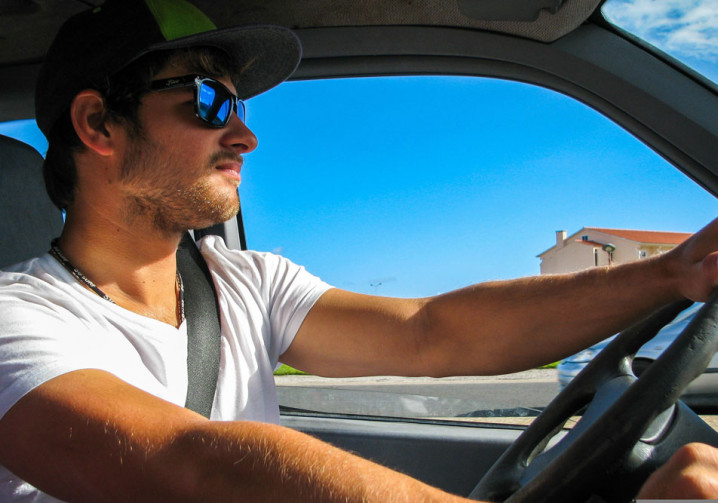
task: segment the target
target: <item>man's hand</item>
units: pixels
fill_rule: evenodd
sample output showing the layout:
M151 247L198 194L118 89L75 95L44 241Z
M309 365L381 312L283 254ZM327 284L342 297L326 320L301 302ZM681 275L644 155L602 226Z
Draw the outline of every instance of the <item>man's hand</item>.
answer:
M696 301L705 301L718 284L718 219L716 219L672 251L665 254L662 258L670 275L676 279L677 289L681 295Z
M647 481L638 495L638 499L718 499L718 449L703 444L693 443L683 447L674 454L669 461L653 474Z

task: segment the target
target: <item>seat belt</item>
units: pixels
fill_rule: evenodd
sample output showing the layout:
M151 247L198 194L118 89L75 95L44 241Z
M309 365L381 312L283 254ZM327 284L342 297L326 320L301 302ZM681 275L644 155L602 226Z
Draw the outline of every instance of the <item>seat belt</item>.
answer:
M186 232L182 239L177 250L177 268L181 275L184 287L184 304L188 338L188 389L185 407L209 418L214 398L219 371L220 355L220 322L218 302L215 287L206 263L190 233Z

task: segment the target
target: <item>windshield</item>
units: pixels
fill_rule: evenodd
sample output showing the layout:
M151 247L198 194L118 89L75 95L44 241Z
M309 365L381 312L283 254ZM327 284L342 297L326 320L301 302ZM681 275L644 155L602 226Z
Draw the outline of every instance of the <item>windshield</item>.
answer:
M713 81L718 83L718 0L609 0L602 6L602 13L612 23L638 37L684 63Z

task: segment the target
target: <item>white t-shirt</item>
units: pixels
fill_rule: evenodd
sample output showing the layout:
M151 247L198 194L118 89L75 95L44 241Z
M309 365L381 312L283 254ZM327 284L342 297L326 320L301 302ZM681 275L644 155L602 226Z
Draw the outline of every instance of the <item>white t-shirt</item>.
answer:
M183 407L187 391L187 331L185 322L178 328L137 314L104 300L84 287L54 258L48 254L0 271L0 418L21 398L40 384L70 371L89 368L105 370L141 389ZM221 238L210 235L198 243L217 288L222 329L220 371L211 416L215 420L247 420L278 423L279 413L273 374L281 354L288 348L309 310L330 286L288 260L273 254L228 249ZM0 501L58 501L41 493L0 466Z

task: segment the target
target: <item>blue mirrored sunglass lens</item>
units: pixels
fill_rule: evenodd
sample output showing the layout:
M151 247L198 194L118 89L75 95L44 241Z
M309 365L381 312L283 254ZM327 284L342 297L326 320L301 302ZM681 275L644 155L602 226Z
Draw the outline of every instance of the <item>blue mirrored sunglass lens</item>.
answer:
M208 111L215 99L216 93L215 89L210 86L202 83L199 87L199 101L201 109Z
M229 121L235 99L227 90L222 87L214 87L211 82L204 82L199 87L198 100L199 115L205 121L215 126L221 127L226 125ZM236 108L237 114L240 120L244 121L244 106L242 102L238 102Z
M204 83L199 88L198 100L199 102L198 111L201 118L212 125L224 125L228 117L226 113L221 112L229 101L226 96L223 97L221 91L218 97L218 90Z
M231 113L232 109L231 101L228 99L221 104L217 113L217 118L225 123Z

